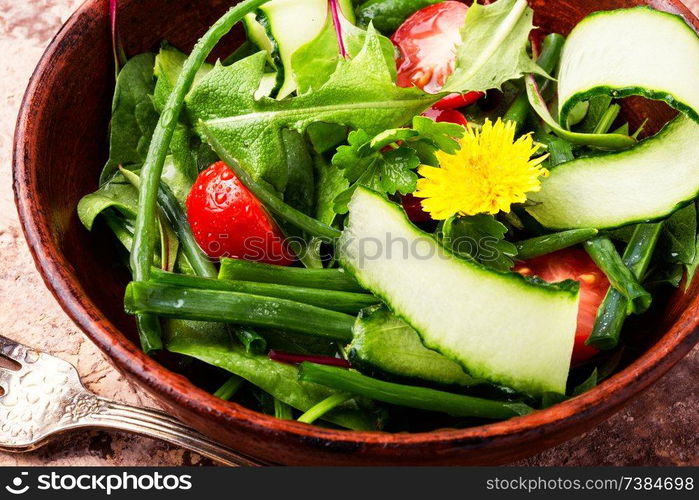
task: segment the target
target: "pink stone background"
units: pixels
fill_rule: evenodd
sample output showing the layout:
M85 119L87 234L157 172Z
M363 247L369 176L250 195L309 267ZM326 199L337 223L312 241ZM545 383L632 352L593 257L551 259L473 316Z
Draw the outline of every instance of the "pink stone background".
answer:
M100 395L139 405L156 405L147 395L121 376L65 315L45 287L36 271L21 233L11 191L11 150L15 120L26 84L41 54L53 35L79 4L81 0L0 0L0 178L5 180L0 183L0 334L46 350L76 365L88 387ZM699 370L699 346L642 396L622 411L589 433L519 463L523 465L699 465L699 413L697 381ZM49 465L56 466L79 465L195 465L212 463L196 454L152 440L123 434L93 431L68 435L35 452L21 455L0 454L0 465ZM699 16L699 0L684 1Z

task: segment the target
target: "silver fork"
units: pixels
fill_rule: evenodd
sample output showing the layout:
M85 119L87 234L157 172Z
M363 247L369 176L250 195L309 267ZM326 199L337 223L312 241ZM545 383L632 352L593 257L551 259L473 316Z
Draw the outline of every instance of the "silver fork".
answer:
M163 440L188 449L227 465L257 466L261 464L213 441L163 412L121 404L95 395L84 387L74 366L63 360L0 336L0 358L5 358L5 362L0 364L0 451L21 452L33 450L43 445L58 433L81 428L105 428L131 432Z

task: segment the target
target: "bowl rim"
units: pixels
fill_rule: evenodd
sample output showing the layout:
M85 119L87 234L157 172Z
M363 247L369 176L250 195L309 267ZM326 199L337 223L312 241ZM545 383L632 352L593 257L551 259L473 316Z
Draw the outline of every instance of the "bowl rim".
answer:
M159 395L169 404L187 411L218 420L243 432L270 432L295 440L313 438L330 451L348 443L362 443L361 454L388 448L408 451L440 444L461 449L478 448L487 440L489 447L506 447L534 438L562 432L579 425L590 427L615 411L658 379L691 350L699 340L699 295L694 298L678 319L653 347L625 368L582 395L529 415L464 429L447 429L414 433L389 433L378 431L353 431L328 429L286 420L279 420L234 403L221 400L194 385L183 376L169 370L144 353L124 336L99 310L89 298L51 235L45 212L30 201L38 180L33 168L32 147L39 96L43 89L42 80L65 49L62 44L84 15L95 15L97 0L86 0L70 17L55 36L43 54L31 78L20 107L14 138L13 167L13 186L20 223L35 263L46 285L69 317L105 354L109 360L152 393ZM665 0L698 32L699 21L679 0Z

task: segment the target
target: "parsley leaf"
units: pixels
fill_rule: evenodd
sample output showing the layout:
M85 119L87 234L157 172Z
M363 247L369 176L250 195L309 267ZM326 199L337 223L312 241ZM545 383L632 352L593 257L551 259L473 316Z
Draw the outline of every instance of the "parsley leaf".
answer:
M474 260L490 268L506 271L511 270L514 264L512 259L517 255L517 250L515 245L504 239L508 228L492 215L481 214L473 216L467 216L453 217L445 221L441 233L443 244L459 255L468 259Z
M417 175L414 171L421 164L439 165L435 154L439 149L451 154L456 152L460 146L458 140L466 132L462 126L449 123L438 123L426 117L416 116L413 120L412 128L398 128L386 130L373 137L364 130L352 131L348 137L348 145L340 146L331 163L341 169L350 184L349 188L338 196L335 201L335 210L339 213L347 213L347 204L357 186L363 186L381 193L392 195L398 193L406 195L416 190Z

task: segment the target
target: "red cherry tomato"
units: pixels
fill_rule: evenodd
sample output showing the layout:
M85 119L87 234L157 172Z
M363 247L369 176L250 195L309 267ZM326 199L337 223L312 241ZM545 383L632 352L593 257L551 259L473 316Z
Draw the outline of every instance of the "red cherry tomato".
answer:
M432 119L437 122L446 122L458 124L466 127L468 123L464 115L458 111L451 109L440 109L433 107L422 113L422 115Z
M211 258L230 257L264 262L280 265L290 265L295 260L285 244L282 233L260 203L240 181L224 162L218 162L199 174L186 201L188 220L196 240L204 252Z
M465 107L470 105L482 98L485 94L482 92L469 92L464 94L457 93L449 95L445 97L433 105L434 108L443 109L453 109Z
M566 249L518 263L514 269L521 274L537 276L548 282L557 282L569 279L577 280L580 284L580 300L572 361L573 364L579 364L597 354L598 350L584 344L593 329L597 312L601 303L609 288L610 284L604 273L599 269L586 252L580 249Z

